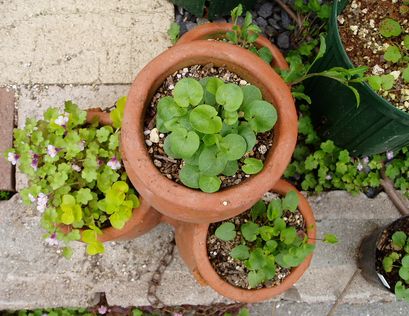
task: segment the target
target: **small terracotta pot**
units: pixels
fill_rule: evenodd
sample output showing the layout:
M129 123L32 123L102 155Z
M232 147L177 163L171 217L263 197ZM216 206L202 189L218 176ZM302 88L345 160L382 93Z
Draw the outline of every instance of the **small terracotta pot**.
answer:
M102 229L102 234L97 236L100 242L105 242L119 240L130 240L146 233L160 223L161 219L161 214L156 211L142 196L139 196L140 202L140 207L133 209L132 216L122 229L117 229L110 227ZM98 108L87 110L87 122L91 122L96 116L102 125L108 125L112 124L109 114ZM65 233L68 233L73 227L65 225L60 225L60 229ZM81 233L85 229L80 229Z
M176 45L186 43L197 40L203 40L214 39L224 37L227 32L232 31L233 24L229 23L215 23L206 23L196 27L190 31L186 33L178 40ZM264 36L260 35L254 43L257 48L263 47L267 47L273 55L273 59L270 65L274 68L282 69L286 69L289 67L284 57L278 48L274 45Z
M281 284L275 287L252 290L241 289L230 284L223 280L216 272L212 266L208 258L207 246L208 224L196 224L177 222L179 223L171 222L176 228L176 242L180 255L198 282L202 285L207 285L211 287L220 294L228 298L241 302L252 303L262 301L278 295L282 293L288 289L301 277L308 267L312 258L312 254L299 266L292 269L291 273L287 276ZM290 184L283 180L279 180L270 191L283 195L292 190L297 192L300 200L299 209L303 216L307 227L312 227L307 232L310 244L315 244L316 230L316 224L312 210L306 198L300 193Z
M271 188L284 172L290 160L296 144L297 134L297 115L290 89L273 69L257 56L245 49L229 44L216 41L198 41L177 45L164 52L149 63L138 75L134 81L128 96L122 127L121 142L122 156L127 173L131 181L140 194L158 211L168 216L178 220L196 223L206 223L218 221L234 216L249 208L267 191ZM204 65L212 62L216 66L224 66L248 82L260 88L264 99L273 104L278 112L278 120L274 128L273 144L267 155L264 165L264 169L258 174L252 176L238 185L211 194L191 189L170 180L160 173L153 163L147 151L143 133L145 110L149 105L154 94L167 77L182 68L198 64Z

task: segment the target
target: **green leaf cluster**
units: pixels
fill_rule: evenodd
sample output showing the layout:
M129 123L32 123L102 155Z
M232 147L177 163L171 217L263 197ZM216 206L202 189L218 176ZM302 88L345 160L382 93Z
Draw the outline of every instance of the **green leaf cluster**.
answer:
M305 236L294 227L287 224L284 218L288 212L294 212L298 209L299 199L298 194L294 191L290 191L282 198L272 199L268 204L261 200L254 205L250 211L250 215L251 219L237 227L232 221L222 222L215 231L215 236L221 240L226 241L230 241L240 237L241 244L233 248L230 253L231 257L237 260L243 261L248 271L248 281L250 288L254 288L263 283L274 278L277 265L286 268L291 268L299 265L314 251L314 246L308 243L308 238Z
M18 168L29 177L29 186L21 191L21 195L25 204L37 203L37 208L43 212L41 226L49 232L44 236L47 238L56 233L57 238L65 244L64 253L67 257L71 256L72 252L68 245L71 241L80 239L79 229L86 229L82 238L88 245L87 250L89 254L93 254L103 252L103 245L96 239L102 228L109 226L119 229L131 218L132 209L140 205L135 191L128 186L126 174L120 163L121 159L119 148L120 129L126 101L126 97L119 99L115 108L110 114L114 126L102 126L96 119L91 123L86 123L86 112L70 101L66 102L63 114L57 108L50 108L46 110L42 119L38 120L28 118L23 129L14 129L14 147L5 153L5 158L9 152L19 155ZM69 234L63 234L60 230L59 225L70 225L74 228ZM46 196L45 204L40 207L39 194ZM112 160L118 162L119 166L112 168ZM64 125L60 124L63 117L68 121Z
M157 106L156 125L160 132L167 133L164 144L164 149L167 155L171 157L184 160L184 164L179 174L181 182L191 188L198 188L207 193L218 191L221 184L220 175L230 176L235 174L239 168L238 161L242 160L246 153L252 150L256 142L257 133L267 132L273 128L277 120L277 113L273 105L263 100L261 92L257 87L251 85L241 86L231 83L226 83L216 77L208 77L199 81L192 78L183 78L175 86L172 96L167 96L160 99ZM263 162L252 157L243 160L242 170L248 174L255 174L261 171L263 167Z
M255 44L254 44L261 32L261 29L257 25L252 23L252 14L248 11L246 12L244 20L241 26L238 22L238 18L243 14L243 8L241 4L240 4L231 11L231 16L233 24L232 31L226 32L226 39L232 43L248 49L257 55L262 59L268 64L272 62L273 57L271 51L266 47L257 48Z
M27 310L11 311L2 311L2 314L8 316L41 316L45 315L52 316L91 316L95 315L86 308L46 308L44 309Z

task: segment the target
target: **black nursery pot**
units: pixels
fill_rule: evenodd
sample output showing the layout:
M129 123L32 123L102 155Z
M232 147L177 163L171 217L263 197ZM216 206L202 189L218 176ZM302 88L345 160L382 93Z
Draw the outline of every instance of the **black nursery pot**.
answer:
M388 291L394 293L394 287L388 283L384 276L377 271L377 256L380 255L379 252L383 243L390 239L390 238L394 232L399 230L403 222L409 222L409 216L399 218L390 224L375 230L369 235L363 239L359 250L358 265L361 270L361 273L366 280L372 284L378 287ZM381 241L381 238L384 234L385 231L388 238L383 238Z

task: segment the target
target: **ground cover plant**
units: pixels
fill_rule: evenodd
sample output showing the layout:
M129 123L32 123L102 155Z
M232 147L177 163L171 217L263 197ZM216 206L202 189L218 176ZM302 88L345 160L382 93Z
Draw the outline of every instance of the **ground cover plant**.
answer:
M20 169L20 171L28 176L29 186L21 191L21 196L25 204L35 204L38 212L42 214L41 226L48 232L44 236L49 245L58 245L61 241L65 246L63 252L66 257L73 255L69 242L82 239L87 245L87 253L91 255L104 252L104 245L96 239L102 228L110 226L121 229L131 217L133 208L139 207L139 201L135 191L130 186L122 164L119 149L120 128L126 98L118 99L116 108L110 114L114 126L101 126L97 119L90 123L86 122L87 112L80 109L70 101L66 101L63 113L54 108L49 108L40 120L28 118L23 128L14 130L14 147L5 153L5 158ZM61 228L69 224L73 229L67 233ZM81 237L79 229L84 229Z
M171 96L166 96L160 99L157 105L156 126L161 133L167 134L164 143L164 151L170 158L183 159L184 164L179 173L179 177L182 183L191 188L199 188L204 192L212 193L219 190L221 184L220 175L232 176L240 169L248 175L260 172L263 167L263 162L259 159L247 157L246 153L252 150L257 141L256 134L271 131L277 120L277 113L273 105L262 99L261 91L253 85L246 85L242 86L232 83L227 83L216 77L207 77L199 81L192 78L184 78L177 82Z

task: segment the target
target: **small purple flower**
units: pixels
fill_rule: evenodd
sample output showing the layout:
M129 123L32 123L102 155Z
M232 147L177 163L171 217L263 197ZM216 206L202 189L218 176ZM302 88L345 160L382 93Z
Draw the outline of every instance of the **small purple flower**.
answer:
M52 145L48 145L47 148L47 154L52 158L53 158L57 155L59 150L54 146Z
M387 151L386 154L386 156L388 160L392 160L394 156L393 151Z
M48 201L48 197L47 195L43 193L39 193L38 197L37 198L37 210L41 213L43 213L45 210L47 206Z
M31 167L32 167L36 172L38 168L39 156L38 154L33 154L32 157Z
M58 117L55 121L54 120L55 124L65 127L69 120L69 115L68 113L64 113L63 115L58 116Z
M174 313L173 316L183 316L183 314L181 313Z
M56 233L52 233L50 237L46 238L45 241L48 245L53 246L58 246L59 244L59 242L56 237Z
M357 170L361 172L363 169L363 165L359 162L357 166Z
M369 162L369 157L366 156L362 158L363 165L364 164L368 164Z
M102 315L105 315L107 313L108 309L106 306L102 305L99 307L98 308L98 313Z
M86 142L87 141L83 140L79 143L79 147L82 152L85 148Z
M72 164L72 169L77 172L80 172L81 171L81 167L75 164Z
M108 166L113 170L117 170L121 168L121 163L116 159L118 158L114 157L107 163L107 167Z
M36 199L30 192L28 195L29 200L33 203L37 200Z
M20 156L17 154L10 152L9 151L7 159L12 165L16 165L18 161Z
M325 178L327 180L331 180L332 179L332 175L331 174L327 174Z

